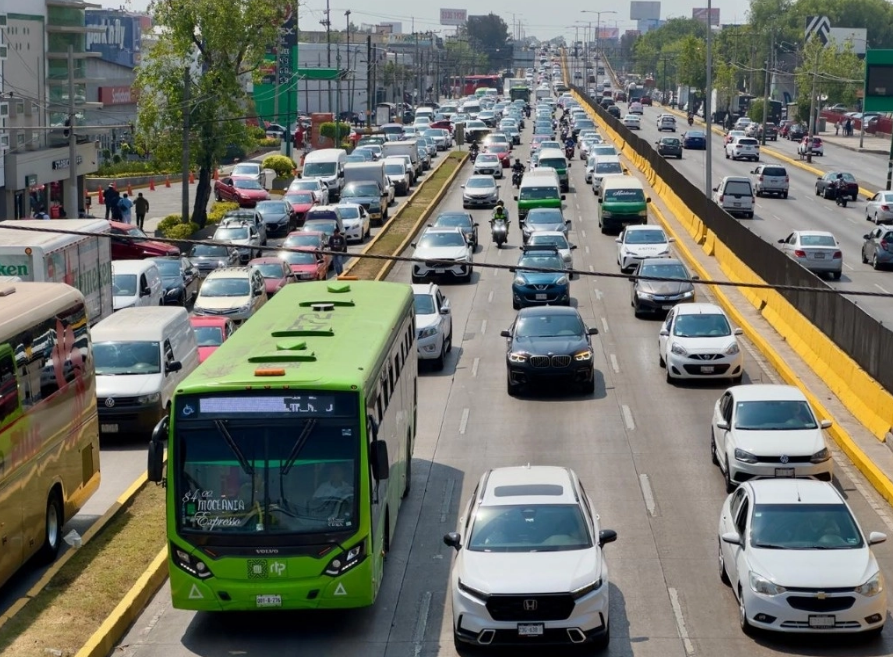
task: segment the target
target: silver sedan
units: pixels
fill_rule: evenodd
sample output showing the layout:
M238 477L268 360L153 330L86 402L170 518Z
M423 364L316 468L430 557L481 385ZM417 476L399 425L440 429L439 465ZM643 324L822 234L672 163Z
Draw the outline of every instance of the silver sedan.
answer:
M779 240L783 252L809 270L820 275L824 273L835 279L840 279L842 271L842 253L838 242L832 233L824 231L795 231L786 238Z
M872 221L876 224L886 224L893 223L893 192L889 191L880 191L870 198L866 205L866 220Z

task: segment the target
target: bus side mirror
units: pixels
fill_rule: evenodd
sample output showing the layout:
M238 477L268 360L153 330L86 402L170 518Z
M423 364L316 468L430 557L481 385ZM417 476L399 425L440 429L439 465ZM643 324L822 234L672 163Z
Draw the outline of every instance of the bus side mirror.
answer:
M163 483L164 457L164 446L163 441L167 439L169 430L169 417L165 415L158 423L153 430L148 450L147 473L147 480L157 484Z
M386 442L377 439L372 441L370 448L371 452L370 457L373 478L377 481L387 480L389 477L389 462L387 446Z

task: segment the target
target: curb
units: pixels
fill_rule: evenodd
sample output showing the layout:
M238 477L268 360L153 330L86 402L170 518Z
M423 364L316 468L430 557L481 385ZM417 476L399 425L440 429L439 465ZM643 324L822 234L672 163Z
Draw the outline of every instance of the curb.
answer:
M76 553L77 549L69 549L51 565L25 595L18 599L0 618L0 630L7 623L43 590ZM147 475L144 473L132 483L128 489L118 497L114 504L82 534L82 545L86 544L99 533L116 517L119 512L129 506L133 498L148 484Z
M105 657L113 651L116 644L123 636L167 578L167 547L165 546L156 556L148 567L133 586L83 647L76 652L76 657Z
M816 410L818 415L828 418L833 418L824 405L800 380L794 371L764 337L750 324L725 293L721 287L715 286L711 291L736 324L741 327L747 337L778 372L785 382L801 390ZM868 480L880 495L893 504L893 483L855 442L849 434L841 427L839 422L834 422L827 431L838 446ZM679 233L656 204L652 204L651 210L670 235L675 238L674 244L684 258L703 280L709 280L709 274L700 264L689 249L679 238ZM666 202L662 195L654 185L654 179L660 180L656 175L650 176L627 157L636 170L646 178L657 196ZM595 119L603 130L607 130L596 114ZM707 250L708 255L715 256L715 249ZM680 220L673 214L675 222L681 224ZM816 370L807 362L808 366L817 374ZM579 102L579 94L575 94ZM783 339L787 338L779 333Z

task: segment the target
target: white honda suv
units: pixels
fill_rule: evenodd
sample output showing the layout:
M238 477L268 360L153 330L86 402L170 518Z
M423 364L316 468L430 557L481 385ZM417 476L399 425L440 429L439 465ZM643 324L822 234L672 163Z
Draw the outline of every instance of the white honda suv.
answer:
M460 533L450 532L443 541L457 551L450 578L455 646L532 646L586 644L604 648L609 643L609 597L608 570L602 551L604 545L617 539L616 531L599 529L599 519L576 474L566 467L531 466L495 468L482 476L460 520Z

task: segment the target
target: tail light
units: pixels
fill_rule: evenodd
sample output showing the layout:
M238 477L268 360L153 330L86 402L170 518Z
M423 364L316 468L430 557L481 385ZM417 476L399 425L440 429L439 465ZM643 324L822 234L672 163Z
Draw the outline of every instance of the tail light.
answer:
M760 175L758 179L761 182L763 182L764 178L763 175Z
M803 250L799 250L799 249L794 251L794 256L798 258L806 258L806 254Z
M842 252L840 251L835 251L832 257L832 259L842 259Z
M881 240L880 245L882 249L886 250L890 250L890 244L885 240Z
M881 210L886 212L889 211L889 206L887 205L882 205L881 208Z
M789 183L789 178L787 175L785 178L785 182L788 183Z
M721 205L724 201L724 195L720 195L719 200L719 201Z

